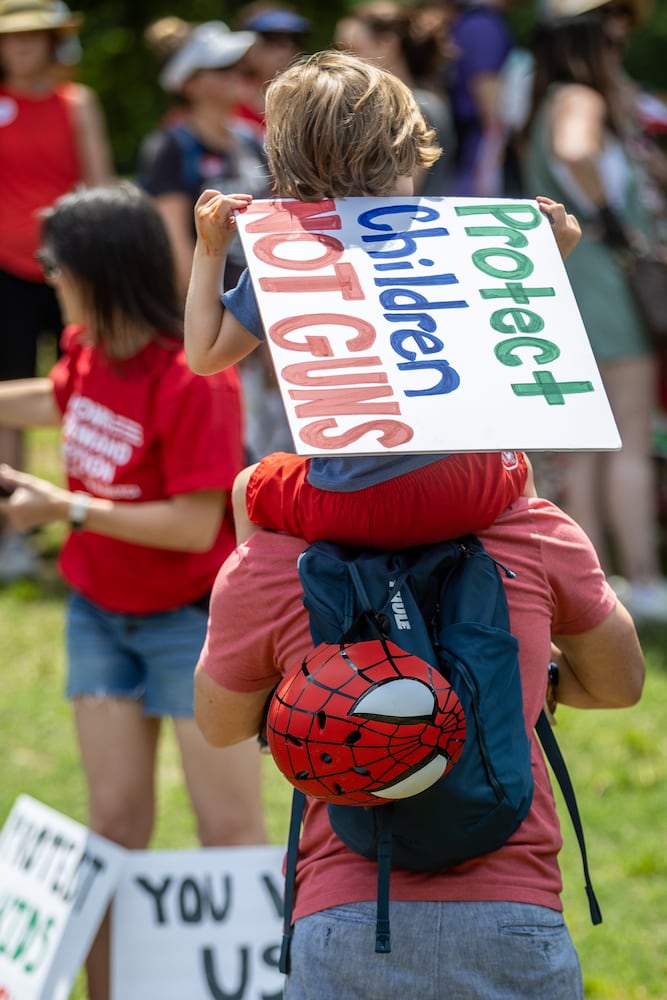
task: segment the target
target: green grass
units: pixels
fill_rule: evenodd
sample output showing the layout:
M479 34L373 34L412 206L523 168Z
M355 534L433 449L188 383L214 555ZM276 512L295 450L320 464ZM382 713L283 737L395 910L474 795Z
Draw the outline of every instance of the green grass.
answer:
M665 854L667 788L667 732L664 725L667 703L666 630L653 629L642 632L649 674L641 704L629 710L582 713L560 709L558 733L574 781L585 826L593 880L604 918L602 926L593 927L590 923L575 838L563 804L558 800L565 845L561 858L565 881L564 901L566 917L582 958L587 997L603 1000L643 1000L647 998L667 998L667 858Z
M597 928L590 925L578 850L567 812L558 795L564 842L562 857L566 917L582 959L587 997L605 1000L667 1000L667 726L667 628L650 628L641 632L649 672L642 702L631 710L583 713L560 708L557 733L577 791L588 843L590 867L605 922ZM0 670L0 759L3 763L3 779L0 783L0 823L4 822L18 793L27 793L79 821L85 822L85 795L68 707L63 698L62 611L64 592L53 563L62 534L57 528L38 534L36 541L44 556L44 569L39 581L12 585L0 590L0 632L3 654ZM196 847L193 820L183 786L172 732L165 728L161 750L158 779L159 811L153 846L162 849ZM270 834L273 843L285 843L290 791L266 757L264 795ZM31 468L39 474L57 476L52 434L44 432L31 436ZM72 995L75 1000L85 1000L81 976Z

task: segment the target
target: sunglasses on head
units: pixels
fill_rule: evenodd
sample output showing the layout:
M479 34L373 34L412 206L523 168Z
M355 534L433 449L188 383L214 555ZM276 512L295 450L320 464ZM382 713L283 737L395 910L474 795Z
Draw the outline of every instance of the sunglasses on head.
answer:
M61 272L61 267L51 252L43 249L36 252L34 256L39 263L43 274L46 279L51 279L58 276Z

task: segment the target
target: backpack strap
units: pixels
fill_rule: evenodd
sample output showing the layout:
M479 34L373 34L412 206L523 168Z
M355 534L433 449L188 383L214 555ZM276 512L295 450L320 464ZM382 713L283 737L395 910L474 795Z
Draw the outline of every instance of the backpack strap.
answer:
M573 787L566 764L550 723L543 709L538 719L535 728L548 761L561 789L579 845L585 881L585 886L592 923L596 926L602 922L602 915L591 883L583 828Z
M375 953L390 953L391 949L390 940L389 899L392 848L392 832L393 802L376 807L378 820L377 857L377 897Z
M374 632L378 640L383 644L387 657L391 659L391 655L387 647L387 636L390 631L390 626L384 613L376 611L368 595L362 576L356 563L352 560L349 564L349 573L360 604L361 610L351 625L339 639L343 643L352 642L364 626ZM393 590L399 591L407 575L407 571L403 571L398 577L394 584Z
M279 964L279 971L284 974L288 974L290 970L290 947L293 934L292 918L298 849L302 817L305 804L305 794L297 789L293 790L292 802L288 840L286 862L284 901L284 923L283 934Z
M378 954L391 952L390 942L389 897L392 844L392 824L393 804L389 803L378 807L378 854L376 937L375 950ZM284 901L284 925L279 964L279 971L284 974L290 974L290 947L293 934L292 919L299 837L305 801L305 794L294 788L292 800L286 859Z

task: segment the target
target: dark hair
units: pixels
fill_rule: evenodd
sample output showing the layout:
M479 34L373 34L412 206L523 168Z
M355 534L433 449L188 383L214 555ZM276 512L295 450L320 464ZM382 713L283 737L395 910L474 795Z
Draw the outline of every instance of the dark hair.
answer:
M608 123L612 131L620 132L622 128L618 91L609 60L608 42L604 32L602 15L597 11L574 17L561 19L538 27L533 35L532 46L535 67L533 81L531 107L525 130L529 132L551 85L555 83L571 84L578 83L594 89L604 98L607 109Z
M82 190L62 196L43 214L42 242L57 263L81 282L86 302L94 319L94 332L98 342L111 344L120 317L153 328L156 337L161 334L182 340L182 313L177 296L172 252L168 236L160 215L149 196L132 183L124 182Z

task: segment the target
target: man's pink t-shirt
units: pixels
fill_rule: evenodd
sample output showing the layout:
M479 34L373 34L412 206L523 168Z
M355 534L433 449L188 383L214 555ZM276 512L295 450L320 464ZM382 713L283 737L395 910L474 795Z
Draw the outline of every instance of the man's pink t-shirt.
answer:
M552 503L539 499L521 498L490 527L479 535L492 557L515 573L514 579L504 579L513 632L518 639L527 730L532 731L545 699L551 637L581 634L600 624L612 610L616 600L604 577L592 545L578 526ZM208 635L202 655L203 668L214 681L235 692L258 692L276 683L281 675L299 663L312 646L295 563L304 542L282 533L258 532L227 559L214 586ZM417 873L398 869L392 872L391 897L396 900L523 902L561 910L561 877L557 859L562 840L550 781L537 739L532 739L532 760L535 789L530 812L517 830L501 849L438 873ZM377 899L377 865L347 849L331 830L325 803L309 799L305 815L297 877L295 919L334 906Z

